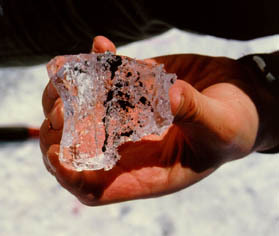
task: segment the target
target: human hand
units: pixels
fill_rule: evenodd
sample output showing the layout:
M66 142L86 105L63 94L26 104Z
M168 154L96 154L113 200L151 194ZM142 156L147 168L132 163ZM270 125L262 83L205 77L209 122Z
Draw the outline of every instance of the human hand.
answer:
M43 100L44 111L47 118L41 126L41 148L46 167L57 179L60 184L75 195L83 203L89 205L98 205L141 198L155 197L180 190L206 177L222 164L226 162L244 157L253 151L268 148L271 143L266 141L265 132L259 132L259 122L260 118L258 110L262 103L262 97L268 98L268 94L263 96L261 90L256 83L250 88L252 73L234 60L226 58L218 58L205 56L181 54L147 59L146 63L159 63L164 65L167 72L176 73L179 79L172 87L169 92L172 112L175 116L175 122L164 135L160 137L151 135L138 142L129 142L122 145L119 149L121 157L116 166L109 171L100 170L79 172L69 169L60 162L58 156L63 124L63 104L52 84L50 82L44 91ZM115 46L107 39L103 37L97 37L94 42L93 52L104 52L109 50L115 53Z

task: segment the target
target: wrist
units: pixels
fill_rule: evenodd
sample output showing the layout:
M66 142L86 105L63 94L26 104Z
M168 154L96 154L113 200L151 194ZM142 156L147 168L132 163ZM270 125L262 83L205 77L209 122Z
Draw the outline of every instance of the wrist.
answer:
M258 54L250 55L243 57L238 60L246 71L248 75L247 83L251 85L251 92L250 96L257 108L259 119L259 124L258 133L254 148L254 151L262 152L267 153L274 153L279 152L279 109L277 109L279 102L279 52L271 54Z

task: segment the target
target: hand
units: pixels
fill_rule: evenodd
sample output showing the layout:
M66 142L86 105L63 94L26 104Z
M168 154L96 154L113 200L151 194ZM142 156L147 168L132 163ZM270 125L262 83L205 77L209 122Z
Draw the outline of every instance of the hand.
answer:
M204 56L182 54L146 59L146 63L157 63L164 64L167 72L176 73L179 79L171 88L169 92L172 112L175 116L174 124L170 127L166 134L160 137L150 135L139 142L131 142L123 144L119 149L121 159L111 171L85 171L79 172L68 169L60 162L58 156L63 124L63 104L52 84L48 84L43 95L43 105L45 114L47 118L42 124L40 142L44 162L47 168L57 179L60 184L76 196L83 203L89 205L98 205L141 198L154 197L174 192L184 188L206 177L222 164L226 162L244 157L253 151L268 148L271 144L266 139L265 132L259 132L264 129L259 126L260 119L258 110L261 105L263 96L260 88L254 82L251 88L251 80L253 73L245 68L236 61L228 58L219 58ZM109 50L115 53L115 45L104 37L96 37L94 41L93 52L103 52Z

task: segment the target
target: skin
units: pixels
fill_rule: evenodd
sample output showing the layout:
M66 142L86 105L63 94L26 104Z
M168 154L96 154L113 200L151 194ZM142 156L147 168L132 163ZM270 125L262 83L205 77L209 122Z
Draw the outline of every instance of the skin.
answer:
M271 123L267 115L276 104L273 97L258 84L258 75L248 68L234 60L222 57L214 57L186 54L180 54L147 59L144 62L164 64L166 71L177 74L178 79L169 91L169 95L172 113L176 116L174 122L165 134L160 137L150 135L139 142L123 144L119 149L121 159L111 171L87 171L77 172L66 167L59 161L58 154L63 125L63 104L52 84L48 84L43 95L43 107L46 118L42 125L40 135L40 144L46 168L53 174L61 185L73 194L84 204L93 206L143 198L155 197L171 193L186 188L207 176L223 164L230 161L245 157L251 152L268 149L278 145L278 127ZM104 52L108 50L115 53L116 49L113 43L103 36L99 36L94 39L92 52ZM274 117L278 117L273 111Z

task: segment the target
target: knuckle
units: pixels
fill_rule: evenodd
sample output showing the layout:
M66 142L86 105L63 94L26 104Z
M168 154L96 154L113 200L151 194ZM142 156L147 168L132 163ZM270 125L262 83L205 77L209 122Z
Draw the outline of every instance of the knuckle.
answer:
M175 120L176 123L193 123L198 121L199 119L200 121L201 114L201 110L199 106L197 101L193 95L192 99L190 99L184 98L184 103L182 108L180 112L176 115Z

